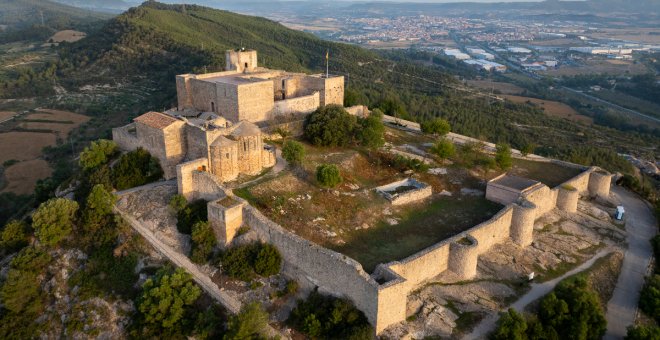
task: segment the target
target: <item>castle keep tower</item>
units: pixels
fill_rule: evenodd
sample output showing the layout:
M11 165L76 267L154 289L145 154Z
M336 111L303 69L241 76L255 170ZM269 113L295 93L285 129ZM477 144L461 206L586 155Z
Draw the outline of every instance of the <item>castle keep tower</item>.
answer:
M252 50L238 49L240 50L230 50L226 51L226 64L225 69L226 71L249 72L253 71L258 67L257 52L258 51Z

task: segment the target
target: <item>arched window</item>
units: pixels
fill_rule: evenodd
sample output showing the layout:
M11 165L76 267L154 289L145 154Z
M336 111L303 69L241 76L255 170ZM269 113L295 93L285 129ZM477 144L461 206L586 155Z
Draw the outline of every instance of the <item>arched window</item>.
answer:
M214 112L215 112L215 106L214 102L211 102L211 111Z

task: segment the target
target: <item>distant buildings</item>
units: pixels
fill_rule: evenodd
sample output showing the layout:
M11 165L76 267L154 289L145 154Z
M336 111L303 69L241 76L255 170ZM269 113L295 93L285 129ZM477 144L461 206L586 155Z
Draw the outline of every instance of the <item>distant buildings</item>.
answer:
M512 53L517 53L526 54L531 53L533 52L529 49L520 47L508 47L507 50Z
M506 66L501 64L486 60L478 59L471 59L467 60L462 61L469 65L476 67L477 69L481 69L487 71L505 72L508 68Z
M460 60L466 60L471 59L470 55L464 53L457 49L447 49L443 50L444 54L455 59Z

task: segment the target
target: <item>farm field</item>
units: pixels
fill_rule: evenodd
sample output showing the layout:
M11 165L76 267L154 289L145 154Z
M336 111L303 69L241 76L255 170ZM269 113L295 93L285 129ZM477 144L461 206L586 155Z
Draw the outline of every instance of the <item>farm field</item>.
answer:
M487 80L467 80L468 85L487 91L498 91L503 94L508 95L516 95L520 94L524 92L523 88L513 84L504 82L498 82Z
M542 108L546 114L553 116L558 117L577 122L581 122L587 124L593 123L593 119L589 117L581 115L571 107L565 104L559 102L527 97L508 95L503 95L504 98L516 103L526 103L528 102Z
M43 147L54 146L60 141L65 140L71 131L89 120L87 116L65 111L45 109L40 109L32 113L22 116L15 121L11 122L13 129L7 132L0 133L0 163L3 178L0 183L4 183L4 188L0 188L4 192L12 192L18 194L29 194L33 192L37 180L49 177L53 173L47 161L41 158Z
M51 37L47 40L57 43L64 42L75 42L82 39L86 37L86 33L78 31L72 30L63 30L57 32Z
M617 60L587 60L584 65L574 66L562 66L556 69L549 69L540 73L551 76L569 76L591 74L644 74L649 72L648 68L642 64L637 64L631 61Z

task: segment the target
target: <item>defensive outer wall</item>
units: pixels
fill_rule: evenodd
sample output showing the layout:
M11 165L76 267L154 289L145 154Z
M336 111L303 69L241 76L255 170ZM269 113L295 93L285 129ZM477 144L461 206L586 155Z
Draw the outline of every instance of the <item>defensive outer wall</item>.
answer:
M372 275L365 272L358 262L344 255L317 245L290 232L269 219L243 199L231 195L209 174L202 170L206 160L201 159L178 165L179 191L189 199L209 199L208 217L221 245L229 246L239 227L247 225L261 241L274 245L283 256L286 272L294 278L318 286L320 291L350 299L366 316L378 334L389 326L406 320L407 296L420 285L446 271L452 271L459 279L469 280L477 274L478 257L494 245L510 239L522 248L532 244L534 220L555 208L570 212L576 212L579 196L608 198L612 175L597 168L583 168L580 174L553 189L541 184L523 192L489 220L401 260L379 265Z

